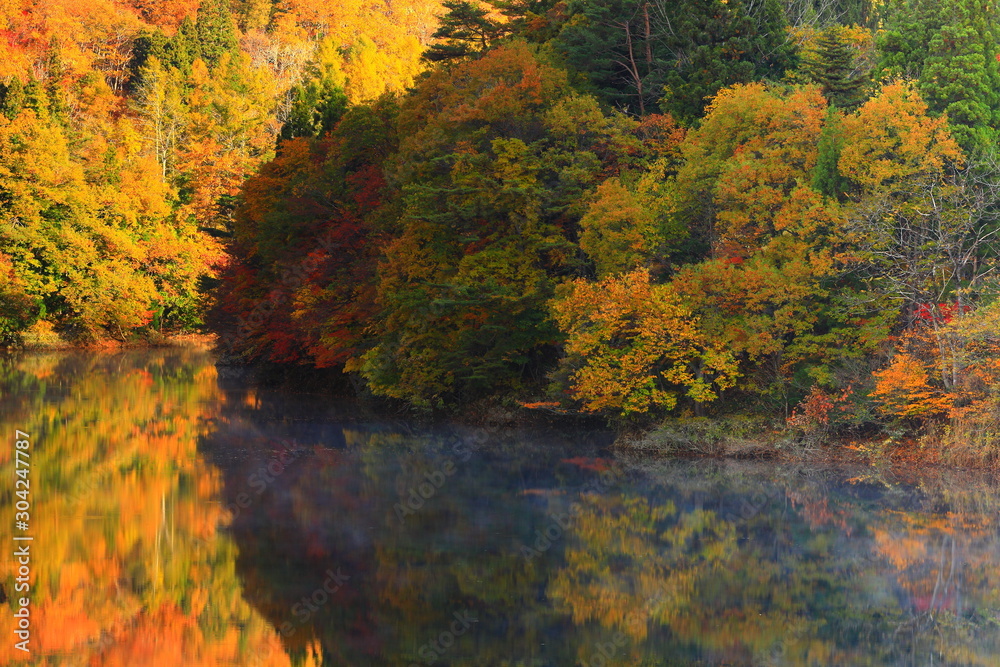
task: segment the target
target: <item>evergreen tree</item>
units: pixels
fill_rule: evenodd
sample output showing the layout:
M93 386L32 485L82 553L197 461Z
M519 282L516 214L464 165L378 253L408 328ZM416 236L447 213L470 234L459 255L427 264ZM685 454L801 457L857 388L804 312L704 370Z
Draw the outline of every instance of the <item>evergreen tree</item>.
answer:
M443 40L433 44L423 56L427 60L433 62L452 60L483 53L496 41L509 33L510 27L489 18L489 11L483 7L464 0L446 0L443 4L449 11L441 17L440 28L432 35L435 40Z
M182 22L167 47L168 59L164 62L171 67L175 67L183 72L187 72L192 62L201 56L198 31L195 23L190 17L186 17Z
M293 89L293 103L288 118L281 128L278 142L296 137L314 137L319 136L333 129L347 109L348 99L344 89L346 79L341 67L340 54L334 41L329 39L321 42L312 61L307 68L303 82Z
M817 40L815 54L803 63L803 68L812 81L821 85L824 95L831 104L839 108L850 109L857 107L863 100L867 80L854 65L855 53L851 45L843 36L843 27L833 26L824 30Z
M224 0L204 0L199 8L195 25L198 44L198 52L200 57L210 65L215 65L224 54L236 52L238 45L235 26L231 15Z
M7 84L0 84L0 112L9 119L14 119L20 112L26 103L26 96L25 87L19 79L15 77Z
M819 137L816 164L813 170L812 179L813 188L822 194L832 199L838 200L842 198L849 183L839 172L838 167L843 141L841 125L842 115L837 109L831 107L828 111L826 121Z
M883 58L882 66L886 72L916 78L921 93L933 115L947 114L955 135L964 150L973 152L987 149L995 144L1000 123L1000 64L997 59L1000 34L996 4L992 1L957 0L947 5L941 5L930 0L899 0L895 8L894 17L880 41Z
M570 65L585 75L594 90L612 104L628 106L633 111L644 113L659 99L662 110L687 123L693 122L702 115L707 100L725 86L768 78L779 78L794 61L793 50L786 36L784 13L777 1L751 2L744 0L681 0L669 3L644 0L615 0L599 3L592 0L578 0L569 4L570 15L556 43Z

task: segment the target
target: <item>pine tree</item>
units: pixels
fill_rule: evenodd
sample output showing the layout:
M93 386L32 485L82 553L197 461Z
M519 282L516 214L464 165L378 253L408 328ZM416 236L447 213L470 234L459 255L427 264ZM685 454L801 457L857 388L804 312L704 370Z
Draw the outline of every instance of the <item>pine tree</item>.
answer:
M435 40L443 40L432 45L423 56L426 60L434 62L459 59L483 53L498 39L509 33L509 27L492 20L487 9L464 0L447 0L442 4L449 10L441 19L440 28L432 35Z
M919 89L932 110L946 113L956 138L967 152L994 146L1000 126L1000 66L997 61L1000 32L995 25L999 18L993 4L960 0L942 8L950 17L931 39L928 56L924 63Z

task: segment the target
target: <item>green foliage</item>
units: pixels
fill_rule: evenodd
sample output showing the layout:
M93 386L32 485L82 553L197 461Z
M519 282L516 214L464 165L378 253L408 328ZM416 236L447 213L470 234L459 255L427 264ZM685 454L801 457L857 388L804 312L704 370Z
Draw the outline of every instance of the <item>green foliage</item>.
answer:
M14 119L27 104L27 95L24 86L19 78L14 78L7 84L0 84L0 112L9 119Z
M822 87L823 93L831 105L839 108L850 109L859 105L864 99L865 88L869 83L866 76L855 66L856 51L844 35L844 29L840 26L831 26L820 33L816 43L815 52L801 64L810 80Z
M486 7L463 0L447 0L442 4L448 11L440 18L440 25L432 37L437 40L422 56L430 62L448 61L484 53L499 39L509 33L511 27L490 18L490 12Z
M827 118L818 140L816 164L812 174L812 187L825 196L837 200L842 199L849 185L849 181L840 174L838 164L843 144L843 139L841 125L841 113L832 107L828 111Z
M917 80L920 92L934 115L947 114L957 140L966 152L988 151L995 145L1000 124L1000 62L996 59L1000 49L996 3L964 0L945 6L926 0L898 0L886 31L879 41L886 72L909 76Z
M662 110L689 124L700 117L708 98L727 85L780 76L793 62L792 48L785 35L785 20L779 4L773 0L755 3L742 1L696 0L656 4L640 0L616 0L610 3L577 0L568 4L569 17L554 45L573 69L584 74L590 86L609 102L643 113L657 101Z
M582 215L581 195L606 173L618 171L637 147L634 123L619 116L605 116L592 98L572 95L562 72L549 65L522 42L490 51L484 58L431 74L403 105L400 122L403 136L395 174L402 196L398 236L386 247L378 288L385 319L378 325L383 334L365 358L362 370L374 392L407 400L417 406L432 407L537 377L552 360L553 345L559 340L546 308L557 280L577 268L572 233Z
M197 38L197 56L203 59L210 65L216 65L225 54L233 55L237 50L238 42L235 26L226 1L222 0L202 0L199 6L194 31Z
M313 60L305 71L304 80L292 90L293 99L287 120L281 128L280 139L289 139L295 137L315 137L331 130L342 117L348 106L348 100L344 88L346 81L340 66L341 56L335 44L330 40L324 40L319 46Z

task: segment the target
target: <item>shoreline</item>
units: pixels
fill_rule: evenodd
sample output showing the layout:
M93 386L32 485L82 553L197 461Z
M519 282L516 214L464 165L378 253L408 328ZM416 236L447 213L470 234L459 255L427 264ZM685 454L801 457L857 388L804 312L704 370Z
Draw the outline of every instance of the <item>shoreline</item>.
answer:
M0 346L0 352L5 354L27 352L51 352L55 351L70 352L76 351L85 352L99 352L132 349L157 349L179 347L188 347L202 349L214 349L219 336L209 333L184 333L157 335L157 337L126 341L106 338L85 342L69 340L52 332L51 335L39 336L14 346Z
M969 455L946 456L947 447L933 434L895 439L883 435L850 437L844 435L796 432L763 415L727 415L693 418L671 418L655 424L619 426L599 415L560 408L548 403L526 403L505 401L499 397L483 399L465 406L461 411L419 414L388 401L354 394L345 375L328 369L309 369L284 365L242 364L217 358L214 365L221 373L252 385L276 391L300 390L299 392L358 401L366 412L427 423L449 423L498 429L529 428L549 429L560 428L608 430L614 434L611 451L650 460L664 459L768 462L776 464L806 463L827 466L861 466L884 472L926 471L930 469L992 473L1000 468L1000 460ZM166 335L159 339L122 342L109 339L83 343L51 339L15 347L0 347L1 354L60 352L110 353L127 350L186 348L213 351L219 338L216 334L190 333Z

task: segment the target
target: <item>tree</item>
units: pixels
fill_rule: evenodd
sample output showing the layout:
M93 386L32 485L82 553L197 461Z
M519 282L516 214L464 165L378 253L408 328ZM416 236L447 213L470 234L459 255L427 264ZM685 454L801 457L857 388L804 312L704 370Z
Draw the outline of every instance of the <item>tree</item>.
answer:
M635 123L619 115L606 116L593 98L573 95L564 75L523 42L514 42L490 51L486 56L431 73L405 101L400 114L401 147L389 176L402 192L393 240L386 247L377 285L382 312L375 346L365 355L361 369L373 391L426 408L439 407L452 397L467 399L541 375L552 360L559 335L549 317L547 305L557 281L577 268L576 249L572 239L583 211L582 196L604 177L617 174L640 150Z
M301 136L315 137L332 130L347 109L348 99L344 89L346 77L342 69L342 58L334 43L329 39L321 41L304 73L303 81L292 90L292 105L287 119L280 129L280 139L288 139Z
M962 0L946 8L928 0L898 0L890 22L879 43L883 58L883 66L889 73L909 76L917 80L919 90L933 115L947 114L956 139L965 151L971 153L990 149L996 142L1000 119L1000 65L997 58L1000 41L995 3Z
M594 199L581 219L580 247L594 263L598 279L643 268L649 269L655 261L663 257L687 235L667 214L667 207L661 190L663 171L652 170L633 188L626 187L620 178L610 178L597 187Z
M286 139L279 154L244 183L241 204L235 212L233 259L223 278L212 314L213 323L225 332L223 350L241 359L310 363L319 367L341 367L357 362L369 344L366 331L375 314L375 273L381 248L378 222L385 216L383 163L396 146L395 126L397 107L388 97L374 104L350 107L327 135Z
M445 0L442 4L448 11L441 17L439 27L432 36L437 42L433 43L423 56L428 61L435 62L451 60L483 54L500 39L510 33L510 26L491 19L489 9L465 0Z
M821 85L823 93L830 104L838 108L851 109L861 104L864 97L865 89L869 82L868 77L855 64L857 50L845 35L846 29L841 26L831 26L822 31L816 40L814 49L804 60L801 66L808 74L810 81Z
M686 0L679 2L627 0L605 3L578 0L568 5L569 16L556 42L556 48L563 53L572 67L586 76L596 91L613 104L623 104L641 114L658 101L661 109L688 125L700 117L707 99L726 86L771 77L778 78L793 61L792 45L786 40L784 19L779 5L772 0L754 3L716 0Z
M199 6L195 26L198 44L198 51L197 56L203 59L210 65L215 66L225 54L236 55L238 43L235 26L227 3L223 0L202 0Z
M567 337L565 363L572 371L570 391L588 412L605 411L626 415L673 409L681 396L701 404L715 400L720 390L733 386L737 373L735 359L721 341L713 341L699 329L697 320L670 286L651 284L648 271L638 270L593 283L577 280L565 286L562 295L553 302L554 318Z
M699 128L688 133L680 149L685 161L676 178L677 200L675 215L691 230L706 237L715 256L744 255L778 233L776 223L792 192L809 181L817 159L817 145L827 114L827 105L817 87L802 87L787 92L756 83L733 86L720 92L713 100Z
M816 86L788 90L751 83L726 89L717 94L699 128L689 132L680 149L685 161L676 175L673 215L707 242L709 259L682 267L670 281L710 338L724 341L741 363L742 388L775 399L787 414L793 396L811 382L830 383L837 366L878 340L877 327L870 329L852 325L861 315L839 305L834 290L852 262L843 227L843 215L836 201L826 199L810 186L819 158L819 144L829 117L827 103Z

